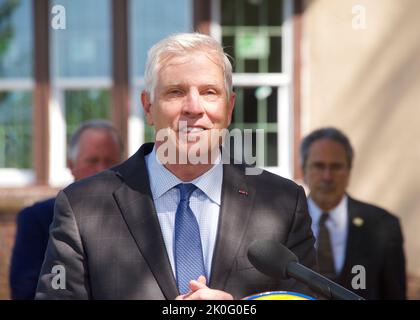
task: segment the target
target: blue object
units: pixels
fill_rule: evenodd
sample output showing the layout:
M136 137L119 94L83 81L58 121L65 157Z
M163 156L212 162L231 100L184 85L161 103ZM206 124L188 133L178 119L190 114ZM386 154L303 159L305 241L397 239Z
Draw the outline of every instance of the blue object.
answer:
M201 275L206 275L204 264L202 247L198 222L197 221L189 205L190 196L196 188L196 186L192 184L180 184L176 186L180 191L180 201L176 212L175 221L175 241L174 245L176 272L177 283L180 293L183 294L189 292L189 282L194 279L196 279Z
M17 227L14 247L12 252L9 281L10 281L11 297L14 300L30 300L34 299L39 276L48 242L50 225L53 221L55 197L35 204L22 210L17 217Z
M243 300L316 300L316 299L306 295L300 293L285 291L273 291L269 292L266 292L260 293L243 298Z

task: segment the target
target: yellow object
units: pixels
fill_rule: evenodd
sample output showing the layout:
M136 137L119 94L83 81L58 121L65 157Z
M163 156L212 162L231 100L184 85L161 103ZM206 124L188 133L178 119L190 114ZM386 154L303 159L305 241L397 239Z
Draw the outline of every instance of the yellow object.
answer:
M242 300L315 300L314 298L307 296L306 295L294 292L278 291L274 291L272 292L267 292L261 293L246 297Z
M364 220L363 219L359 217L355 217L353 220L353 224L358 227L360 227L364 224Z

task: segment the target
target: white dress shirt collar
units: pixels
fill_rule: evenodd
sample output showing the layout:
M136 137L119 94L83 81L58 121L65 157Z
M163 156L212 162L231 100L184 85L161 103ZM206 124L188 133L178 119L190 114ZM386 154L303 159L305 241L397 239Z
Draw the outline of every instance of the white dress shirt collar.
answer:
M180 183L185 183L168 170L158 159L156 154L155 145L152 152L146 156L147 165L150 173L153 173L149 177L150 181L150 185L153 197L153 201L157 199ZM221 186L223 177L223 166L220 155L219 155L214 165L206 172L200 176L189 182L193 184L203 192L214 202L220 206L221 204ZM214 187L219 185L220 187Z
M335 230L345 230L347 226L347 210L348 196L344 195L342 199L337 206L329 211L329 220L333 226ZM312 218L312 224L318 225L320 217L324 211L320 208L317 205L309 195L308 200L308 205L310 214Z

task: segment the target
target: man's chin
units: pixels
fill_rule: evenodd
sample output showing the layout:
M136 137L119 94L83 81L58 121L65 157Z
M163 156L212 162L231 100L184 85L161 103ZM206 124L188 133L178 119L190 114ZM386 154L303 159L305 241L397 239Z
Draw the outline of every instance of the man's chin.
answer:
M219 145L209 145L208 143L196 142L189 142L185 144L179 144L178 150L178 154L185 159L186 157L189 164L208 164L213 162L218 156L220 152Z
M314 200L321 209L330 210L334 208L340 203L341 199L342 198L335 193L321 193L314 197L313 198Z
M181 141L177 141L176 143L166 142L168 143L159 144L156 149L156 153L159 160L162 164L167 165L180 165L191 164L195 165L202 164L214 164L218 158L220 153L219 145L217 144L212 145L207 143L195 142L190 142L186 143Z

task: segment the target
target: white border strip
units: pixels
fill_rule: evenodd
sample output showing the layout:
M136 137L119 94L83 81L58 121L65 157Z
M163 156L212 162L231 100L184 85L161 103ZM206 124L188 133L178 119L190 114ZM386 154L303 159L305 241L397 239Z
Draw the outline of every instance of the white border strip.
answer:
M35 173L33 169L26 169L6 168L2 168L0 171L1 180L0 178L0 187L25 187L35 182Z
M97 78L57 78L53 79L52 84L53 87L58 87L68 89L95 89L108 88L112 87L113 82L111 78L107 77L99 77Z
M17 79L12 78L10 79L0 79L0 91L19 91L32 90L34 87L34 81L31 79Z
M290 77L284 74L280 73L260 74L262 73L233 73L233 86L247 87L270 86L274 86L278 87L290 85Z

